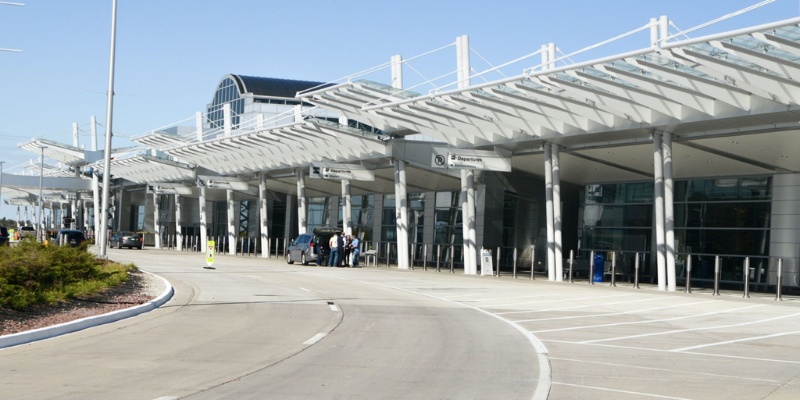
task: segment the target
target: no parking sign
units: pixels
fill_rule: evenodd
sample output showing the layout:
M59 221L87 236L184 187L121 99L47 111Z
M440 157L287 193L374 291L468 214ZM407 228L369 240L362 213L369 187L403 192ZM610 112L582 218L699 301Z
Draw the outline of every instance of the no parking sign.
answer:
M207 268L211 269L213 264L215 260L215 241L207 241L206 250L206 256Z

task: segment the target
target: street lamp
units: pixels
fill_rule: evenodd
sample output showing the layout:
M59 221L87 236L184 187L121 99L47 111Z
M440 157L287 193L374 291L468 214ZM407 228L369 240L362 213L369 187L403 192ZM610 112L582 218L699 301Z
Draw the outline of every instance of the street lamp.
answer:
M103 176L102 201L102 220L99 244L100 257L106 257L106 248L108 237L107 231L109 202L110 172L110 158L112 139L113 107L114 85L115 44L116 40L116 16L117 0L112 0L112 18L109 68L109 82L107 96L107 112L106 129Z
M48 147L42 145L38 146L41 150L40 167L39 193L39 209L37 225L37 232L40 232L39 237L41 242L44 242L44 232L42 224L43 212L43 176L44 154L44 149Z

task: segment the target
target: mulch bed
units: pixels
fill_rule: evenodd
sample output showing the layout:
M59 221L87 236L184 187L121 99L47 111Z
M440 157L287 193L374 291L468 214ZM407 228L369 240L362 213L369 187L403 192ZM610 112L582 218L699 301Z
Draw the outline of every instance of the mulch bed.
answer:
M130 272L130 277L127 281L117 286L110 288L90 297L67 301L54 305L30 307L22 311L18 311L0 308L0 336L41 328L127 308L146 303L157 296L148 293L147 286L147 277L143 272Z

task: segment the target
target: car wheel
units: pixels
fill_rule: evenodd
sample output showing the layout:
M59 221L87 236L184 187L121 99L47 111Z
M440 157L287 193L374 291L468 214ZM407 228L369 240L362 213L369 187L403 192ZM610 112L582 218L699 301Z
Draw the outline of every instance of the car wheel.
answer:
M289 253L287 253L285 257L287 264L293 264L294 262L291 258L291 254Z
M307 261L305 253L302 253L301 256L301 264L304 265L308 265L308 261Z
M138 249L141 250L143 249L143 246L139 246Z

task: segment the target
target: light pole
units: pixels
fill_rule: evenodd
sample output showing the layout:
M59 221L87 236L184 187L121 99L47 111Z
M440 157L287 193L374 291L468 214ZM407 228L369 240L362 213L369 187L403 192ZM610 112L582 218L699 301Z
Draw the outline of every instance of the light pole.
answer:
M36 221L39 240L40 242L44 242L44 231L42 226L43 212L43 176L44 154L44 150L48 146L37 146L41 149L40 168L39 191L39 206L38 221Z
M109 85L107 95L107 115L103 173L102 204L102 219L100 240L99 242L100 248L99 250L101 258L106 256L107 232L109 201L110 175L110 160L112 136L114 81L115 48L116 28L116 18L117 0L112 0L112 14L111 37L110 50L109 73Z

